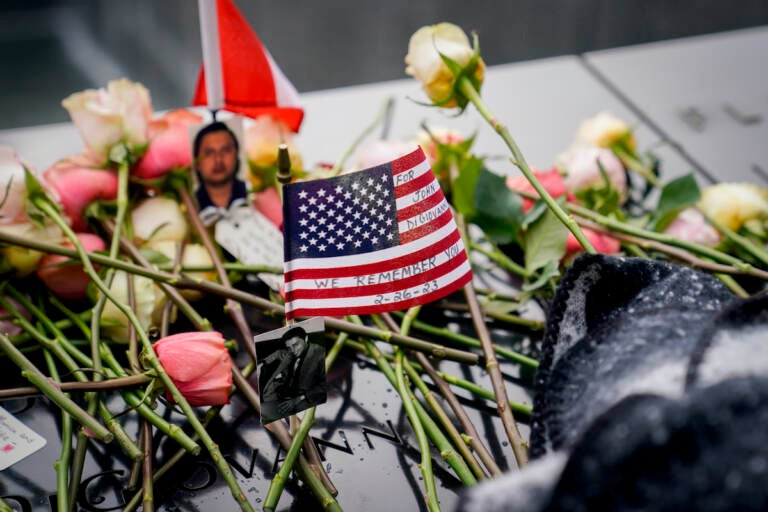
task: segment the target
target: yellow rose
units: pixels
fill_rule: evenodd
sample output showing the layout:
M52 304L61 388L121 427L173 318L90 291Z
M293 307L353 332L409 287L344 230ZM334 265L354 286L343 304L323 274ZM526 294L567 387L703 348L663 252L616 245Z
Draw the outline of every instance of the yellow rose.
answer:
M134 312L140 324L144 330L159 322L167 298L163 292L155 285L153 280L142 276L133 276L121 270L116 270L109 290L120 304L129 305L128 284L127 279L132 276L135 301ZM106 300L100 319L102 323L107 324L103 329L106 335L115 341L121 343L127 343L129 338L128 319L111 300Z
M43 253L20 246L7 245L0 248L0 261L0 272L12 271L17 277L24 277L35 271ZM32 239L43 240L50 243L59 244L63 239L62 231L57 226L46 223L44 229L31 222L13 224L0 225L0 231L13 235Z
M408 53L405 59L406 65L406 74L411 75L422 83L422 88L432 101L446 107L453 107L457 106L456 98L452 97L455 77L451 71L442 59L441 54L456 62L459 66L463 67L467 65L473 57L475 53L467 36L461 28L451 23L440 23L440 24L422 27L414 33L410 39ZM477 67L474 71L474 76L478 81L482 82L485 66L483 60L479 59Z
M627 147L631 150L635 149L636 143L630 127L623 121L609 112L601 112L595 116L587 119L582 122L576 134L575 141L576 145L584 145L608 148L614 143L622 140L626 141Z
M180 263L182 267L213 267L213 261L207 249L202 244L185 244ZM161 253L173 262L176 258L178 243L170 240L163 240L149 243L148 247ZM193 279L212 281L216 281L217 276L215 270L197 271L185 272L185 275ZM202 292L188 289L181 289L180 293L189 300L198 300L203 297Z
M748 220L764 218L768 215L768 190L753 184L743 183L722 183L705 188L702 192L702 198L698 205L699 209L708 217L732 230L739 230Z
M122 141L132 148L146 145L148 127L152 113L151 103L149 93L143 85L124 79L109 82L106 89L90 89L73 94L63 100L62 105L68 112L85 143L88 153L101 164L107 163L110 149Z
M278 148L281 143L285 143L288 147L292 170L299 170L303 168L303 161L293 140L293 133L284 123L268 115L264 115L257 118L248 124L245 131L245 150L250 166L249 178L256 190L260 191L271 185L273 178L266 173L261 172L262 170L276 167L277 163Z

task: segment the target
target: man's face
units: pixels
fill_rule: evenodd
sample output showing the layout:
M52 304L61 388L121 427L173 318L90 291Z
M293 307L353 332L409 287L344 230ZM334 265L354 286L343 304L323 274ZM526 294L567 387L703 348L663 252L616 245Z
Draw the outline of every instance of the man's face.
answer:
M205 135L200 142L199 152L197 156L197 169L203 182L208 185L219 186L230 182L236 174L238 158L235 142L230 134L225 131L217 131Z
M305 344L305 340L301 337L297 336L294 336L286 341L286 345L293 354L297 357L301 354L304 348Z

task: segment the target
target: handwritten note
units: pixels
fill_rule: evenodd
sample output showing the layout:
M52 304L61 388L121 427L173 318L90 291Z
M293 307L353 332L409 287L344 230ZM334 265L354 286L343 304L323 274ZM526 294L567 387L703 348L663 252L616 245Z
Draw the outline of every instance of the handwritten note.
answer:
M215 228L215 238L219 245L228 251L242 263L247 265L266 266L282 269L283 263L283 239L281 231L261 213L251 207L242 207L230 212L228 216L219 220ZM283 275L265 272L261 272L256 275L271 288L277 291L283 286Z
M3 470L25 458L45 446L46 440L41 436L33 431L0 406L0 470Z

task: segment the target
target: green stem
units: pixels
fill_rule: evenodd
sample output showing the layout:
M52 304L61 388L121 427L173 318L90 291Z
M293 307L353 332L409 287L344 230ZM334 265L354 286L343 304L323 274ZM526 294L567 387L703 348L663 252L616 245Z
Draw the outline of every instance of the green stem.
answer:
M105 391L137 386L145 384L151 381L151 377L146 374L140 374L122 378L107 379L97 382L83 381L85 382L62 382L57 385L63 391L70 392L87 391ZM22 387L0 389L0 400L40 395L40 390L34 387L26 386Z
M26 378L54 403L72 416L95 436L103 442L108 443L114 439L114 435L105 427L78 405L70 399L31 363L10 341L8 337L0 332L0 347L8 356L22 371L22 376Z
M151 343L134 312L114 297L108 287L95 270L88 255L74 233L63 220L56 209L46 197L37 196L31 199L33 203L59 226L75 247L79 254L86 272L100 291L109 298L134 326L144 349L147 360L177 404L181 409L209 452L214 463L225 481L228 485L233 496L243 511L253 512L253 508L248 501L219 448L199 421L192 408L165 371L155 353Z
M60 458L53 464L56 471L57 491L57 506L59 510L66 511L69 503L68 495L68 477L70 462L72 443L72 418L69 414L62 410L61 437L61 445ZM50 351L43 349L43 352L47 367L52 379L60 385L61 381L59 373Z
M481 115L502 138L512 153L514 161L523 174L549 208L574 236L586 252L593 254L597 252L576 223L552 197L536 177L528 165L522 153L506 127L502 124L492 115L470 80L466 77L461 77L457 85L459 90L469 101L473 103Z
M494 402L495 398L492 391L484 388L470 381L443 372L437 371L437 375L447 382L456 386L464 389L476 395ZM516 413L530 416L533 408L529 405L516 402L509 400L509 407ZM364 354L368 354L368 349L361 343L350 340L346 340L344 345ZM412 364L415 370L423 373L424 369L419 364ZM388 354L381 355L389 361L393 361L393 357Z
M274 511L284 487L289 477L290 473L297 458L302 445L307 437L310 429L315 422L315 407L311 407L304 415L299 427L295 433L292 442L281 467L277 474L273 477L266 495L263 507L264 511Z
M748 238L737 233L721 223L718 222L709 216L704 215L707 221L728 240L748 253L765 265L768 265L768 253L764 247L760 247Z
M544 330L545 326L545 322L525 318L515 315L491 311L483 309L483 314L490 318L510 324L536 331ZM468 305L441 301L440 306L447 310L460 311L465 312L469 311Z
M469 245L470 249L479 252L498 265L503 269L525 278L529 276L529 274L525 269L525 268L514 261L497 249L492 250L477 242L470 240Z
M414 320L412 323L413 328L420 331L447 339L451 341L475 348L480 348L481 344L479 340L463 334L454 332L447 328L436 327L420 320ZM538 362L534 359L509 349L493 344L494 352L500 356L517 363L532 369L538 368ZM400 312L393 312L393 315L400 317L404 314Z
M402 350L395 348L395 365L396 387L403 403L407 415L410 421L418 442L419 448L421 455L421 461L419 465L424 481L426 502L430 511L438 511L440 510L432 465L430 445L426 434L412 400L415 400L410 390L405 381L403 364L404 356Z
M639 174L650 184L655 187L659 187L660 183L657 176L641 162L637 156L629 152L619 144L611 144L609 149L615 153L616 155L626 167Z

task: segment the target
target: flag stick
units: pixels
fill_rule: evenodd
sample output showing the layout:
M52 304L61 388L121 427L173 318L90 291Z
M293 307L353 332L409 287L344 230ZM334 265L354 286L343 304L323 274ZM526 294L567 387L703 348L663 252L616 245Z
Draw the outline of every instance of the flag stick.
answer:
M201 39L205 80L207 104L215 119L215 112L224 106L224 89L219 40L217 0L198 0Z

